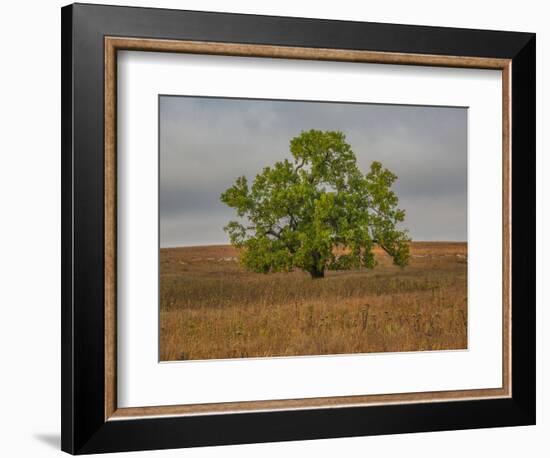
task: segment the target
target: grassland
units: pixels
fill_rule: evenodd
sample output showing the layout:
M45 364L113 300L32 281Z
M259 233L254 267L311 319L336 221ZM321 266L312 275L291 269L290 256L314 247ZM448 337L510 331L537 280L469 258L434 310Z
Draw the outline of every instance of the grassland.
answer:
M160 249L160 360L212 359L304 355L462 349L467 347L467 243L412 242L410 265L404 268L393 266L390 259L380 251L375 252L379 265L373 269L328 272L324 279L311 280L309 274L298 272L263 275L244 271L238 262L238 254L232 246L209 246Z

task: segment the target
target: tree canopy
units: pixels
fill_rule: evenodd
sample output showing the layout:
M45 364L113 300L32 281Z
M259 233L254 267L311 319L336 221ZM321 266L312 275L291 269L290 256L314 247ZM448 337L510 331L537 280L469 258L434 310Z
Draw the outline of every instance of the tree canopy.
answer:
M397 207L399 197L390 189L398 177L379 162L373 162L365 175L358 168L355 155L342 132L309 130L292 139L289 144L293 160L285 159L263 169L250 186L245 176L238 177L234 185L221 194L221 201L235 209L239 220L230 221L224 229L228 232L232 244L241 250L241 262L248 270L264 273L288 271L298 268L310 273L312 278L322 278L326 270L341 270L364 267L372 268L377 264L372 250L377 244L392 258L395 265L405 266L409 259L409 238L406 230L399 230L397 226L404 221L405 212Z

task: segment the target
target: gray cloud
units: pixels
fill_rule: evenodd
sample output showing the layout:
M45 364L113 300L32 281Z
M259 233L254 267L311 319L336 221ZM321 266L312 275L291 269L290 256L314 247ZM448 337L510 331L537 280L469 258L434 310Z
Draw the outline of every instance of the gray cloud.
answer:
M290 155L288 146L291 138L310 128L343 131L357 156L359 167L365 172L373 160L378 160L398 175L395 189L407 214L404 226L408 228L414 240L467 240L467 109L458 107L437 107L235 99L196 97L160 96L160 216L161 246L176 246L229 243L223 227L233 216L233 211L220 202L219 197L241 174L251 179L263 168Z

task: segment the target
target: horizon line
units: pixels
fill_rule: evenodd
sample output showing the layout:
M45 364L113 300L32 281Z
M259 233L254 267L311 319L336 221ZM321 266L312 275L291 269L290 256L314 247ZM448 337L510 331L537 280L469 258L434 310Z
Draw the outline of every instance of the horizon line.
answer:
M179 245L159 246L160 249L189 248L207 247L222 246L234 246L230 243L209 243L205 244L185 245ZM411 240L411 243L468 243L468 240Z

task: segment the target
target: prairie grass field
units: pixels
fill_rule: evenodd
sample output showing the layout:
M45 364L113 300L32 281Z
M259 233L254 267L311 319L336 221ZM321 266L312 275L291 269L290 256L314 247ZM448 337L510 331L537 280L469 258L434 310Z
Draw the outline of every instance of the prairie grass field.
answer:
M403 268L392 265L391 259L380 250L375 251L378 265L372 269L327 272L325 278L312 280L309 274L300 271L265 275L247 272L239 264L237 251L230 245L164 248L160 251L160 355L161 361L383 352L467 349L467 244L460 242L412 242L410 264Z

